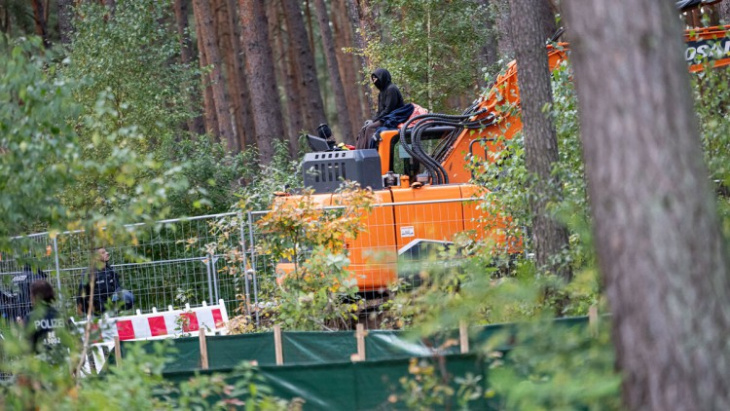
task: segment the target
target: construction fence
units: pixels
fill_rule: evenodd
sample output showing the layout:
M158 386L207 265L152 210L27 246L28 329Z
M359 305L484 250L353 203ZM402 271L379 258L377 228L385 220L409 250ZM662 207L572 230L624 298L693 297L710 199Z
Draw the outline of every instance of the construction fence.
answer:
M193 307L223 300L232 316L241 313L250 314L257 326L260 322L259 312L270 303L270 297L276 290L276 263L256 250L263 237L256 222L269 211L236 212L160 221L153 224L131 224L127 228L134 231L136 240L134 244L116 242L105 247L110 254L109 263L119 277L122 289L133 294L133 309L148 313L154 308L182 307L187 304ZM81 283L87 271L93 247L89 238L83 231L56 234L40 233L16 238L13 252L0 255L0 314L7 319L21 317L31 306L26 282L43 275L56 287L60 308L70 316L78 315L77 306ZM418 237L418 230L426 231L429 237L450 241L453 233L465 229L464 225L475 220L475 201L451 200L377 204L370 217L367 234L361 234L356 246L348 249L349 254L359 256L384 250L408 254L411 261L426 255L414 251L420 243L412 238L401 240L392 239L384 245L376 236L395 233L403 236ZM378 279L379 272L387 273L382 264L365 267L355 268L366 271L372 280L384 283L395 279L390 270L383 279ZM407 220L412 222L400 226L397 222ZM392 260L387 263L394 267L397 262ZM431 244L440 244L446 241L435 241ZM232 251L238 256L230 259Z

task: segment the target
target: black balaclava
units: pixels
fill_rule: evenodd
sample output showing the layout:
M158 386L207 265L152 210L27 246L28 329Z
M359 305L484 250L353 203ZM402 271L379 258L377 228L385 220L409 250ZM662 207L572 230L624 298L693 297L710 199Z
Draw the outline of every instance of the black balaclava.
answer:
M378 68L373 72L371 76L376 78L375 85L381 91L386 89L391 82L391 76L387 69L382 68Z

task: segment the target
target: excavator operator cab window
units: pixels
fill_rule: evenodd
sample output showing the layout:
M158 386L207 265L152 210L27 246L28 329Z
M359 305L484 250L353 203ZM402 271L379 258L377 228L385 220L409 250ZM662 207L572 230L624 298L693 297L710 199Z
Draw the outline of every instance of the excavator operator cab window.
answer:
M414 177L426 171L422 164L416 159L412 158L403 146L398 136L391 140L391 152L389 169L396 174L408 175L411 181L415 181ZM451 127L438 127L434 130L426 130L421 135L421 141L424 151L431 154L437 146L440 140L446 135L454 129ZM410 139L410 131L407 131L407 138Z

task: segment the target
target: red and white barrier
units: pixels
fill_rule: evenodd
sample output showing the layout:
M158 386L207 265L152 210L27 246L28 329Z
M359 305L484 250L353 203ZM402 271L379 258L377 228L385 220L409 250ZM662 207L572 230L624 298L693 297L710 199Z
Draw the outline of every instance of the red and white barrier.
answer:
M143 314L138 310L136 315L111 318L107 316L98 323L92 324L92 329L97 330L101 327L101 338L91 345L84 367L85 374L91 374L94 367L94 373L100 372L107 356L114 347L114 337L118 337L120 341L145 340L187 336L197 336L202 331L206 334L227 334L228 314L223 300L219 300L218 305L208 306L205 301L200 307L191 308L187 303L185 309L174 310L170 305L167 311L159 312L154 307L151 313ZM71 320L82 333L86 322L76 322Z
M146 314L139 313L133 316L118 317L113 319L119 341L162 338L187 334L196 335L202 330L208 334L225 334L228 321L228 315L222 299L217 306L207 306L205 301L201 307L191 308L187 305L185 310L170 310L163 312L158 312L154 308L152 313Z

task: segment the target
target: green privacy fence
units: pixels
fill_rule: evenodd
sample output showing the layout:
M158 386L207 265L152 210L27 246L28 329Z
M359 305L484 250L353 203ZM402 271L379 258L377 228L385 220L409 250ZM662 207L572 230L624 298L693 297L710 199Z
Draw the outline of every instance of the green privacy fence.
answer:
M397 400L397 394L401 392L399 379L409 375L409 358L359 362L341 362L304 365L262 365L258 367L259 374L265 378L266 384L275 396L286 399L300 398L304 400L303 410L334 410L338 411L357 410L404 409L406 405ZM475 354L453 354L444 356L438 360L450 377L463 377L469 374L482 377L480 384L485 388L486 374L486 364ZM166 379L175 383L180 383L188 380L196 374L225 373L231 372L230 367L218 370L169 372L164 374ZM490 408L485 398L481 397L469 403L469 408L483 410ZM453 378L449 378L455 391L458 390Z
M451 330L425 339L409 332L376 330L368 332L364 338L366 361L353 362L350 357L358 352L356 334L352 331L326 332L281 332L283 365L276 365L275 337L273 332L224 336L211 336L206 338L208 370L201 369L201 347L199 338L179 338L167 342L175 349L169 351L167 364L163 373L165 378L176 383L188 380L197 373L230 373L235 366L245 361L257 363L261 374L276 396L287 399L302 398L305 402L304 408L314 410L351 410L402 409L403 405L388 401L400 386L399 379L408 375L410 358L425 358L431 361L440 361L439 366L445 370L453 384L453 377L482 376L480 383L486 393L488 382L485 360L474 353L460 353L459 330ZM469 347L479 347L500 333L503 337L499 349L507 351L514 342L517 324L499 324L469 328ZM584 327L588 325L588 317L573 317L555 320L555 327ZM150 351L153 345L146 341L126 341L121 344L122 356L133 345L142 345ZM483 398L469 405L470 409L489 409L491 404Z

